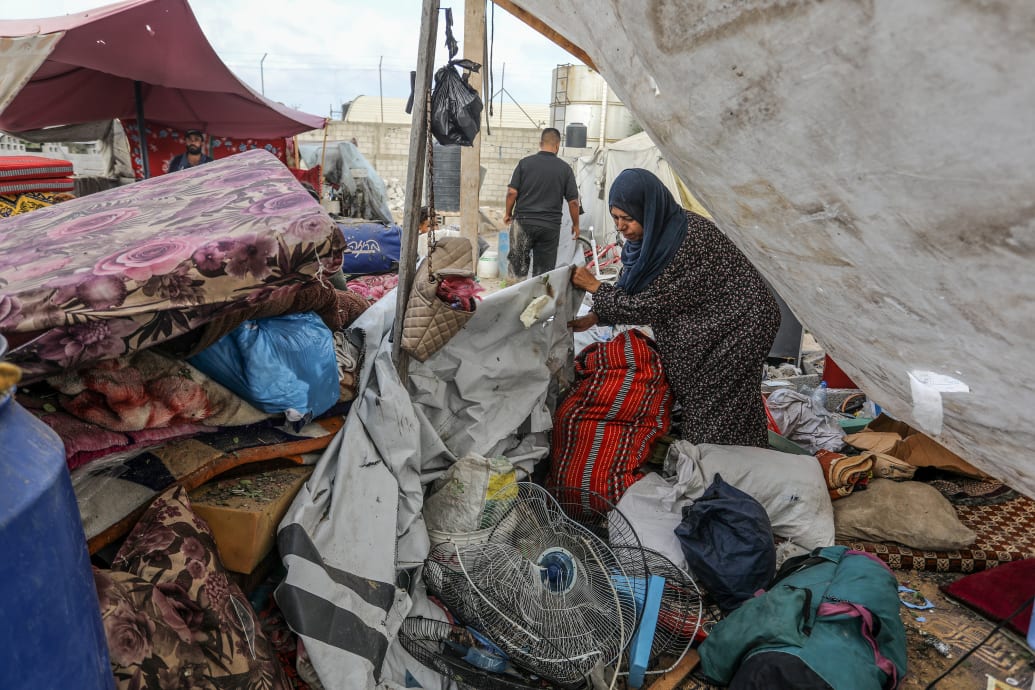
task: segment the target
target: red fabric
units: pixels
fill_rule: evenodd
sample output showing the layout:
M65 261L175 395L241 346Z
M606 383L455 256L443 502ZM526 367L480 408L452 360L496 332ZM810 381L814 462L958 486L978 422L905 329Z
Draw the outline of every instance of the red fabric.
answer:
M186 151L185 132L153 122L148 121L145 127L147 138L150 174L153 177L167 173L170 163L175 156ZM273 153L283 163L287 164L287 139L261 139L208 136L202 151L212 158L218 160L243 151L261 148ZM135 119L123 120L123 126L130 146L131 158L134 174L137 179L143 179L143 172L139 133Z
M131 0L83 12L45 19L0 21L0 36L9 37L65 32L45 61L0 114L0 130L13 133L58 125L137 117L134 82L142 83L142 105L146 118L181 130L195 128L216 135L231 135L239 137L284 137L323 127L324 118L294 110L265 98L239 80L217 55L200 28L187 0Z
M18 195L35 192L74 192L75 184L71 177L55 177L51 178L19 179L0 179L0 195Z
M634 330L621 333L610 343L593 343L578 356L576 363L577 384L557 409L553 431L552 466L546 485L555 492L575 488L593 491L616 503L637 478L636 471L649 457L655 440L669 430L672 396L661 367L660 357L652 341L640 332Z
M295 168L289 168L292 174L301 182L305 182L311 185L317 193L322 197L322 167L318 165L307 170L303 170Z
M768 408L766 396L763 394L763 407L767 422L767 429L781 436L782 432L773 416Z
M857 389L858 387L845 372L841 370L833 360L826 354L825 359L822 380L826 382L829 388L842 389Z
M995 621L1000 621L1011 614L1027 599L1035 595L1035 559L1026 559L1002 564L994 568L964 577L941 588L944 593ZM1008 626L1024 636L1027 632L1032 613L1032 607L1030 603L1024 610L1009 622Z
M17 156L0 156L0 181L23 180L42 178L63 178L73 174L73 164L68 161L40 156L21 155Z

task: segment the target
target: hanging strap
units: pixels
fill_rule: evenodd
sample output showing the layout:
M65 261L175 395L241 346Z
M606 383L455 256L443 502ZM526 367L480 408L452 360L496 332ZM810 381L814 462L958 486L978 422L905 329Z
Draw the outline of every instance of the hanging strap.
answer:
M426 171L428 207L428 220L429 224L428 237L428 250L426 260L428 264L428 282L435 282L432 260L432 256L437 244L436 234L437 224L437 213L435 209L434 194L434 179L433 175L434 167L433 159L434 141L432 134L432 95L430 88L426 94Z
M892 661L883 655L879 648L874 635L874 621L872 613L866 608L860 605L848 602L824 602L818 607L817 616L823 617L827 616L844 615L851 617L859 617L861 621L861 633L873 650L875 664L888 677L888 681L885 685L886 688L896 688L898 684L898 673L897 668Z

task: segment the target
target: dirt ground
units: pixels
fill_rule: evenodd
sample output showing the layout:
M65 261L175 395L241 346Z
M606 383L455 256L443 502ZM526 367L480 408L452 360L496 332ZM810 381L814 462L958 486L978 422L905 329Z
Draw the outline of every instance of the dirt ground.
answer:
M907 634L908 658L908 672L900 687L904 690L923 690L963 654L983 639L993 629L994 624L942 595L938 587L960 578L960 574L895 571L900 583L917 591L934 604L934 609L914 612L903 605L900 609ZM1000 631L934 687L941 690L1003 690L1010 688L1033 689L1033 674L1035 658L1021 637L1011 631ZM690 678L680 686L684 690L692 690L713 687Z

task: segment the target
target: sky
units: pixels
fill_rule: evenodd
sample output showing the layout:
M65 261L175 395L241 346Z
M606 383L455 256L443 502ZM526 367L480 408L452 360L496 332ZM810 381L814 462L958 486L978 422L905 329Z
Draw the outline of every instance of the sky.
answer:
M248 85L272 99L313 114L339 118L342 104L360 95L379 95L378 64L384 97L406 97L409 93L409 72L416 67L422 0L192 0L190 4L204 33L224 62ZM495 9L495 31L492 27L492 5L487 5L488 30L494 33L492 56L495 93L502 87L519 103L549 104L551 92L551 72L555 65L580 62L499 7ZM84 11L109 3L101 0L0 0L0 19L40 18ZM441 7L453 7L454 33L463 53L464 0L441 0ZM436 69L447 60L444 47L444 12L440 13Z

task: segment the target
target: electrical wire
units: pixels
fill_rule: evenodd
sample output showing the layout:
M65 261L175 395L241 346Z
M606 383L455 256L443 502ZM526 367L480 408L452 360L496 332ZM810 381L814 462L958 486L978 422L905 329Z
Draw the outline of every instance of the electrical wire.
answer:
M979 648L988 642L993 635L1035 601L1035 596L1029 598L1011 614L1000 622L990 631L987 636L958 658L952 665L925 687L925 690L930 690L960 665L966 659Z

